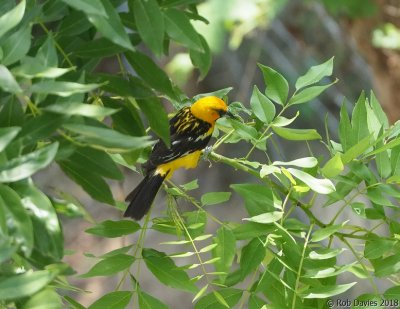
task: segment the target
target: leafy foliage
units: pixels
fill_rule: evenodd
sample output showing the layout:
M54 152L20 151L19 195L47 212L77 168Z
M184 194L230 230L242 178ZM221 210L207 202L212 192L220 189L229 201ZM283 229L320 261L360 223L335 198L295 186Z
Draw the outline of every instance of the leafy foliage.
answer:
M218 122L217 139L209 158L253 176L255 183L231 183L231 192L206 192L197 201L190 192L200 188L196 180L181 186L169 182L167 187L169 211L165 216L151 219L148 215L142 224L125 220L99 222L85 232L101 237L113 238L138 233L136 245L123 247L99 256L95 264L82 278L123 274L116 289L95 301L89 308L124 308L133 300L142 308L169 308L165 303L142 289L139 274L133 270L146 267L162 285L192 293L195 308L227 308L235 306L257 308L269 303L275 308L323 308L326 300L347 291L361 281L369 283L370 291L358 298L371 301L380 295L389 301L399 301L399 225L397 200L400 196L400 152L399 123L390 126L375 96L362 93L349 116L347 102L341 108L338 142L325 138L315 128L297 129L293 124L300 115L299 105L310 102L337 81L328 82L333 70L333 59L312 67L292 85L275 69L260 64L266 89L255 88L246 105L235 101L229 108L239 117ZM165 97L176 107L190 101L169 78L152 57L136 48L140 43L158 57L168 53L169 43L176 43L187 49L201 76L205 76L210 66L210 49L189 20L202 20L193 1L163 1L59 0L48 2L4 0L0 6L0 306L26 308L51 303L55 308L66 302L76 308L85 308L65 293L64 289L73 289L64 278L74 273L64 261L64 246L60 215L67 212L60 206L70 204L70 216L82 216L83 211L75 198L60 190L57 194L43 193L30 177L54 163L93 198L121 210L121 202L114 199L108 181L123 179L119 166L131 166L140 158L145 158L147 149L153 143L147 135L141 114L145 115L151 130L168 144L168 118L159 97ZM263 161L251 161L256 151L267 155L267 147L274 147L277 138L295 143L310 143L310 155L289 161L273 161L266 155ZM207 209L225 203L245 208L248 214L238 222L228 222L215 217ZM241 142L250 147L241 158L229 158L218 153L217 149L223 143L235 144ZM145 237L148 230L169 235L170 240L155 248L145 248ZM107 56L119 63L119 72L99 72L98 65ZM180 214L174 209L178 199L188 200L196 210ZM318 218L315 209L323 207L336 208L333 218ZM385 291L380 291L374 280L376 276L394 285ZM325 145L326 153L316 158L311 151L315 143ZM169 244L183 249L169 255L162 251ZM347 248L352 260L343 265L339 258ZM340 223L340 214L350 209L354 216ZM293 214L295 210L303 212L308 221L302 223ZM130 279L132 290L119 290L126 279ZM244 203L234 205L230 201L233 195L239 195ZM228 87L213 94L224 98L229 91ZM219 227L210 233L208 226L211 221ZM298 112L288 119L288 109ZM188 264L178 267L182 256ZM355 223L355 218L367 224L361 226ZM378 232L377 227L385 227L385 233Z

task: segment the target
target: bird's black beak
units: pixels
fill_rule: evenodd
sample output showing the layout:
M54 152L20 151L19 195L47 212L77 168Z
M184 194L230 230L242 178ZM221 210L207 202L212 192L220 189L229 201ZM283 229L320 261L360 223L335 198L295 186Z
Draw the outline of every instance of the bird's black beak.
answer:
M234 116L230 111L220 110L216 110L218 113L220 117L222 117L227 116L231 118L235 118L235 114Z

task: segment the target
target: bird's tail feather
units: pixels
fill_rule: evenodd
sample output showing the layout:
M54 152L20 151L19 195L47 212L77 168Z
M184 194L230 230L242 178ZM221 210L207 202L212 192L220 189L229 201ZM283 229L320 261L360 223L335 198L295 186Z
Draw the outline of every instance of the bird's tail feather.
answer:
M129 205L124 214L124 217L130 217L136 220L140 220L149 210L155 198L155 197L167 175L168 174L162 175L153 173L149 173L129 195L127 196L126 201L130 201Z

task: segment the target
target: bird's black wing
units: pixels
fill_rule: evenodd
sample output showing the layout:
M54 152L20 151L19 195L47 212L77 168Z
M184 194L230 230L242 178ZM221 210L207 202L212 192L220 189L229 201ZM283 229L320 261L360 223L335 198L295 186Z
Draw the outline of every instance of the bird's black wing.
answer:
M171 145L170 149L161 139L155 144L148 160L143 166L147 173L161 164L167 163L196 151L204 149L207 145L211 137L208 133L211 127L209 123L201 120L193 116L189 107L187 107L180 110L170 121L170 135Z

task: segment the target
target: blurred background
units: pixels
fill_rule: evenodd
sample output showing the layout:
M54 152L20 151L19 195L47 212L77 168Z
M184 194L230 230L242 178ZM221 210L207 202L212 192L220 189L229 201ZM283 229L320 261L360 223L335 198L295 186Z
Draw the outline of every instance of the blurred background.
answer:
M310 66L324 62L334 56L334 70L332 81L338 78L338 82L321 95L314 103L301 105L301 115L295 126L302 128L317 128L324 137L326 117L331 139L337 140L338 112L342 103L347 99L349 110L363 89L368 93L372 88L393 123L400 118L400 59L399 55L400 41L400 0L319 0L207 0L200 3L199 13L209 21L208 25L200 21L194 22L195 27L206 39L213 53L213 59L209 74L199 82L199 73L192 68L189 55L177 46L171 46L169 56L161 58L159 63L168 73L171 78L189 97L227 87L234 87L229 94L230 102L239 101L248 107L253 84L264 90L261 74L257 67L257 62L269 66L282 73L292 86L299 76L304 74ZM96 262L87 253L98 255L134 242L137 238L105 240L84 233L91 223L78 218L64 220L64 232L69 253L66 259L80 275L85 272ZM197 198L209 191L230 191L229 185L233 183L253 182L257 180L221 164L203 161L197 170L177 172L173 180L181 185L198 177L200 187L192 193ZM55 166L35 177L40 187L50 190L61 185L65 191L73 193L86 208L95 222L122 218L121 212L94 201L68 179ZM173 308L190 308L192 295L161 287L152 276L143 269L140 280L142 288L151 292ZM120 279L116 276L113 282L106 281L99 277L84 279L74 278L74 283L91 293L74 294L75 298L84 305L88 305L105 293L112 290ZM233 195L229 202L210 209L219 219L237 221L246 216L242 202L237 196ZM271 159L288 160L309 155L306 145L300 142L295 149L279 143L277 149L269 146L268 153ZM143 178L140 174L126 170L126 178L123 183L112 183L115 199L123 201L125 196ZM247 145L235 144L225 144L217 151L228 157L243 157L248 152ZM161 234L149 230L145 242L150 246L158 247L160 251L175 251L169 246L157 245L165 240ZM160 192L153 208L153 215L159 214L167 208L165 194ZM102 63L102 70L117 72L117 65L112 61ZM311 143L316 156L327 153L320 143ZM323 219L329 219L329 208L323 210L315 208L315 215ZM350 292L358 295L368 290L361 284ZM190 206L178 201L180 211L188 210ZM211 222L207 229L216 229ZM166 108L171 111L172 106L167 103ZM352 215L345 212L344 217ZM215 168L208 168L212 164Z

